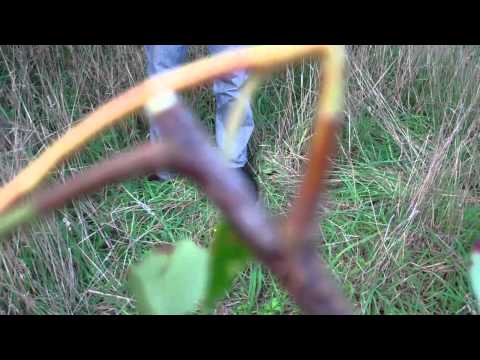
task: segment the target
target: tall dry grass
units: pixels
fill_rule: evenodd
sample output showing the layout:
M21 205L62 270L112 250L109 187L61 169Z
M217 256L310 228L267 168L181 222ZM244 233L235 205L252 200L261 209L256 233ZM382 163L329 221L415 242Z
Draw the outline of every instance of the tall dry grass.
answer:
M342 259L338 272L340 280L351 283L350 295L365 313L373 312L361 298L373 287L381 289L388 284L389 278L406 278L393 293L420 295L407 280L417 264L419 271L432 273L432 279L466 269L465 256L456 246L465 229L464 208L479 206L479 87L480 73L478 48L469 46L349 46L347 104L345 129L331 188L339 186L338 178L352 184L352 195L359 181L380 183L390 197L384 204L392 210L388 222L375 220L378 232L374 234L370 249L374 255L362 271L354 274L353 260ZM128 213L149 206L144 199L131 194L121 203L106 202L109 189L72 205L46 220L18 231L11 240L2 244L0 254L0 312L5 313L49 313L62 314L85 313L123 313L133 306L124 290L125 270L139 252L133 229ZM84 114L143 79L145 62L142 46L36 46L0 46L0 181L5 182ZM270 205L282 212L300 179L310 135L319 67L306 61L296 67L291 67L265 84L257 100L258 129L252 142L256 165ZM117 127L107 141L97 140L85 154L78 154L52 175L52 179L63 179L83 169L102 157L145 140L147 128L139 115ZM389 137L398 154L393 165L375 165L364 136L369 130L361 127L362 121L381 130L379 137ZM360 246L351 245L353 235L340 226L333 241L325 232L326 256L333 258L348 245L360 251ZM191 102L211 121L214 105L208 87L188 95ZM367 200L353 200L345 205L351 211L371 211L374 219L380 211L371 195L371 210ZM412 252L424 255L430 253L449 257L446 261L424 264L406 256ZM466 293L461 312L474 312L472 298ZM144 235L159 230L141 217ZM171 195L168 211L186 206ZM205 55L205 47L192 49L191 57ZM186 221L186 226L194 227L196 223ZM329 211L335 211L334 198Z

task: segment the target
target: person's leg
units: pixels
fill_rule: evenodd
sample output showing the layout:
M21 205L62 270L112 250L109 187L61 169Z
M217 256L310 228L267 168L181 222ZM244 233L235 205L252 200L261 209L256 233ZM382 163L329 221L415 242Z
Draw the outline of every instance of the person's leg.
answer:
M185 45L145 45L145 49L147 61L147 70L148 76L152 76L165 71L171 69L180 65L185 61L187 48Z
M147 72L149 77L181 65L185 61L187 49L185 45L145 45L145 49L147 61ZM161 140L161 135L157 129L153 127L150 127L150 142L156 142ZM160 180L167 180L172 178L174 174L167 172L161 172L156 175Z
M224 150L225 142L225 134L229 113L231 106L237 98L242 87L248 79L248 74L244 71L240 71L222 78L214 82L213 90L216 98L216 141L219 148ZM248 104L245 118L239 130L236 138L232 147L232 156L230 164L235 168L240 168L246 166L248 159L248 144L254 129L254 124L253 113L250 104ZM213 54L234 49L243 45L209 45L209 52Z

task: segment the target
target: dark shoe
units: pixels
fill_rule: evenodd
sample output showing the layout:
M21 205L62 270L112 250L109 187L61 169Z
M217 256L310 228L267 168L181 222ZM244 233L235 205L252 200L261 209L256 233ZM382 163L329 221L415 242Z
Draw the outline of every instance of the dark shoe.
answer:
M251 168L249 164L248 164L238 170L240 170L244 173L248 180L251 184L253 188L255 195L255 199L258 200L259 196L258 191L259 193L259 189L257 181L256 182L255 177Z
M148 176L148 181L153 182L163 182L164 180L159 177L159 176L155 174Z
M176 174L166 172L164 173L163 173L162 177L158 176L157 174L153 174L148 177L148 181L153 182L164 182L172 180L176 177Z

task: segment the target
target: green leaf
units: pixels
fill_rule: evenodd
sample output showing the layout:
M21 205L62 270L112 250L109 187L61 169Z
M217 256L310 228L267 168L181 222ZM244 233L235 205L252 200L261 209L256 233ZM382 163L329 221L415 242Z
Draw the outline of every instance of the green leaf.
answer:
M226 291L230 288L235 277L247 264L251 256L249 251L243 244L238 236L226 222L222 222L215 230L216 234L210 250L211 255L210 260L210 276L207 294L205 303L206 309L211 310L214 306L216 301L225 295Z
M480 252L476 250L475 249L472 255L472 265L470 271L470 275L472 286L473 291L480 305ZM480 244L476 246L480 248Z
M151 252L141 264L132 267L129 277L129 286L137 301L138 310L143 314L164 315L180 315L194 312L205 296L208 282L209 263L207 250L199 248L191 241L182 241L176 244L175 250L170 253Z

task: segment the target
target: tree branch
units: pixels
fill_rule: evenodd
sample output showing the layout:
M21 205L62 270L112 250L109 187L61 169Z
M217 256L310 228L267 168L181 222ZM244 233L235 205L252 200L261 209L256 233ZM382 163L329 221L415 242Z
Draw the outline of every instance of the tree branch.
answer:
M142 145L128 153L123 153L105 162L66 182L34 195L31 199L36 214L42 214L63 206L68 202L86 193L95 191L112 182L117 182L136 176L144 175L162 169L175 171L185 175L195 181L221 210L249 248L277 277L298 304L308 314L349 314L351 309L317 256L312 239L300 243L302 249L293 252L286 245L285 236L276 220L271 218L262 205L257 202L252 189L242 173L228 167L223 156L209 144L207 135L190 112L178 104L165 112L153 118L152 126L160 128L164 143Z
M326 114L336 113L343 95L342 89L343 81L342 75L344 50L342 46L316 45L307 45L301 46L289 45L277 46L273 45L248 48L227 52L197 61L158 75L146 80L140 84L108 102L84 118L24 169L13 179L0 189L0 213L5 211L20 199L40 185L53 169L101 133L115 125L121 120L139 110L160 92L166 91L180 92L239 70L251 70L259 73L270 72L280 66L300 59L306 56L313 55L324 61L325 68L324 91L320 94L319 109Z
M271 71L273 67L293 61L307 55L317 55L324 61L322 85L324 89L320 94L316 132L313 140L310 160L305 179L300 188L289 218L280 227L256 201L252 191L241 173L227 167L226 161L208 144L207 137L199 127L191 113L178 104L161 114L155 113L152 125L158 127L165 142L161 144L147 144L95 167L74 179L33 196L30 202L14 211L0 217L0 235L39 214L59 207L81 195L98 189L109 183L161 170L173 170L189 177L199 184L207 194L219 207L252 251L279 279L283 285L305 312L315 314L351 314L351 308L334 283L316 253L311 231L316 220L315 209L319 197L325 190L325 181L329 168L329 162L334 153L336 136L343 102L343 47L312 45L307 46L266 46L227 53L199 61L148 80L98 109L53 145L0 191L0 214L23 196L34 189L47 176L48 172L98 134L146 104L161 91L170 90L179 91L240 69L247 69L259 72Z

